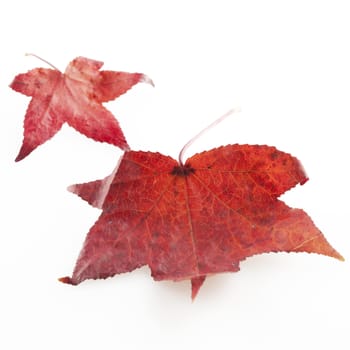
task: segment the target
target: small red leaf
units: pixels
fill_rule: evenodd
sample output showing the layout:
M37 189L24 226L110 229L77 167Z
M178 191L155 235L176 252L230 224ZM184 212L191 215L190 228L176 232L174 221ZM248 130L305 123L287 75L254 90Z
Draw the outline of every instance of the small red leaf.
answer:
M113 174L103 180L72 186L71 190L93 205L102 208L103 212L89 233L75 267L72 277L65 277L60 281L76 285L87 279L105 278L121 273L130 271L147 264L155 280L192 280L192 299L196 296L206 277L212 274L239 270L239 262L252 255L271 252L303 252L323 254L342 260L342 256L333 249L304 210L291 208L276 198L291 188L308 180L299 160L270 146L228 145L194 155L183 166L171 158L158 153L129 151L124 154L119 166Z
M54 69L37 68L16 76L10 87L16 91L32 97L31 101L25 116L24 127L24 137L22 147L15 161L20 161L35 149L56 134L65 122L81 133L97 141L110 143L126 151L129 147L118 122L108 110L102 106L102 102L106 102L117 98L139 82L153 83L145 75L138 73L132 73L108 71L99 71L104 63L82 57L78 57L71 62L64 73Z

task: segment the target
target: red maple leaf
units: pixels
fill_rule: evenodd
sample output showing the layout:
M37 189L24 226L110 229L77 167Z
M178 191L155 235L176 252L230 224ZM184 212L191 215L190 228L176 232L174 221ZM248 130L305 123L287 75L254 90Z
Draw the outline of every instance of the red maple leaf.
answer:
M159 153L129 151L124 154L115 172L103 180L71 186L70 190L103 211L101 215L88 234L72 276L61 278L62 282L76 285L87 279L105 278L121 273L130 271L147 264L155 280L191 280L193 299L208 275L229 271L234 272L239 270L239 262L252 255L271 252L303 252L323 254L342 260L342 256L331 247L321 232L303 210L291 208L277 198L296 184L304 184L308 179L298 159L269 146L249 145L228 145L194 155L183 164Z
M114 117L112 113L102 106L102 102L106 102L117 98L139 82L153 83L148 77L142 74L99 70L104 62L97 61L82 57L77 57L67 67L64 74L57 69L36 68L26 73L17 75L10 86L14 90L33 97L26 112L24 123L24 137L22 147L15 161L20 161L35 149L56 134L65 122L81 133L97 141L109 143L128 151L129 147L118 122Z

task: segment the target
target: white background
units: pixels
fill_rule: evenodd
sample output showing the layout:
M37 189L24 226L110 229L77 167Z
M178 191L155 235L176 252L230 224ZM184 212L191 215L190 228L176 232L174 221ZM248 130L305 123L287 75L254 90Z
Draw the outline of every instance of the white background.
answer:
M350 41L350 12L347 1L248 1L88 1L25 1L13 0L0 3L1 54L0 59L0 192L1 196L0 239L0 349L187 349L350 349L350 287L349 191ZM161 152L176 157L183 144L204 127L232 107L241 106L242 113L234 115L195 143L187 155L227 143L256 143L273 145L298 157L307 169L310 181L282 196L289 205L305 209L335 248L349 260L341 262L323 256L302 254L268 254L254 257L243 262L239 274L223 274L208 278L194 303L190 299L189 282L153 282L148 267L107 280L86 282L77 287L61 284L56 279L71 273L86 234L99 215L99 211L65 190L68 185L104 177L112 171L121 153L116 147L93 142L66 126L52 139L19 163L13 162L21 145L23 118L29 98L7 88L15 75L45 64L32 57L25 57L24 52L32 52L48 60L63 71L68 62L79 55L104 61L106 69L147 73L157 86L139 85L120 98L105 105L117 116L132 148Z

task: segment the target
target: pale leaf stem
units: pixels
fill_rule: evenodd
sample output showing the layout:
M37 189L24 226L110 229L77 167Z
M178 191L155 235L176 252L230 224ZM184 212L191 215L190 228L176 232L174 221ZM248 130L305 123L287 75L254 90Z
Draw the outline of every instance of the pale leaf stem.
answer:
M186 150L200 137L209 130L215 126L220 123L232 114L240 112L242 110L238 107L233 109L232 109L227 112L202 130L185 144L181 150L179 154L179 162L182 167L183 164L183 156Z
M24 55L28 56L32 56L35 57L40 60L52 67L54 69L58 71L59 71L59 69L46 60L35 54L31 53L27 53Z

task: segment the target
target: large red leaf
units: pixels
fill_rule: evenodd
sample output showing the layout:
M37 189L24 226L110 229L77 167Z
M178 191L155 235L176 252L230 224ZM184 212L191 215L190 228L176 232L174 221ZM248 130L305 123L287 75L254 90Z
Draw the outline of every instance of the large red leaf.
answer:
M102 106L102 102L113 100L123 94L138 82L151 82L145 75L138 73L131 73L99 70L104 62L97 61L82 57L78 57L69 64L64 74L56 69L37 68L16 76L10 87L16 91L32 97L31 101L25 116L24 127L24 137L22 146L18 155L16 161L22 160L37 147L42 144L56 134L65 122L83 134L97 141L106 142L119 147L125 151L129 148L118 122L114 117L112 113Z
M71 186L70 190L103 211L95 225L91 228L77 262L72 277L65 277L60 281L76 285L87 279L105 278L148 265L155 280L179 280L190 279L192 283L192 298L196 295L207 275L223 272L239 270L239 262L252 255L270 252L303 252L323 254L339 259L344 259L329 244L304 210L291 208L276 198L297 184L303 184L308 180L299 160L270 146L229 145L194 155L183 166L173 159L158 153L129 151L125 153L116 171L104 180Z

